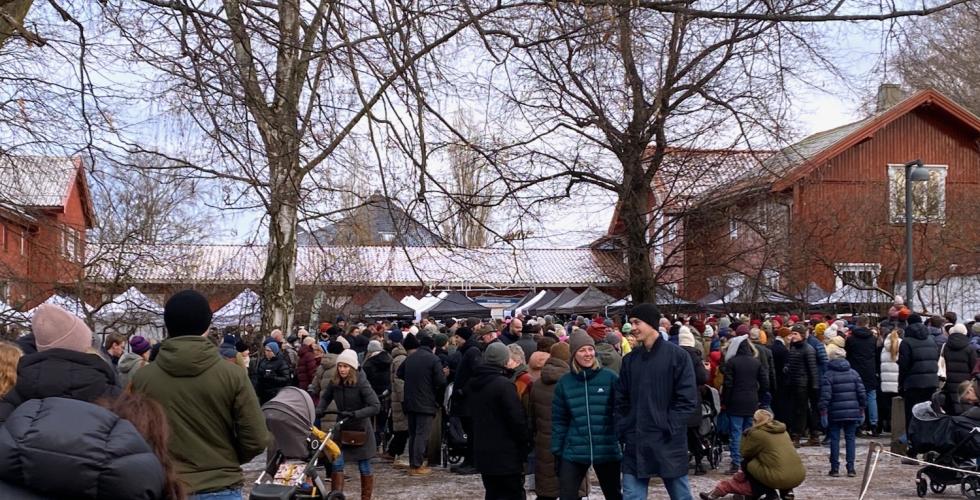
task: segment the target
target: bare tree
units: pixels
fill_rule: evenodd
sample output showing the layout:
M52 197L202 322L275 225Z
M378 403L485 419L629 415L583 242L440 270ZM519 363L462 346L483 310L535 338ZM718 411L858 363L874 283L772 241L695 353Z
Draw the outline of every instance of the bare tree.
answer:
M466 140L449 145L447 149L448 161L452 179L452 194L449 198L446 220L443 224L443 232L450 243L458 246L474 248L486 246L489 237L487 227L490 221L491 203L494 198L493 171L481 152L495 150L484 134L471 119L464 114L460 114L455 121L455 129L464 135Z
M976 114L980 114L980 4L968 3L928 17L907 22L898 36L898 47L893 63L903 81L914 89L934 87Z

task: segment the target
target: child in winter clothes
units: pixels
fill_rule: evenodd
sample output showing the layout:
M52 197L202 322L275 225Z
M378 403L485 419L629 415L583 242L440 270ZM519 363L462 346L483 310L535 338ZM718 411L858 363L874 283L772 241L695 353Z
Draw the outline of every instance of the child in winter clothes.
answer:
M831 447L830 456L831 469L829 475L835 477L839 475L839 443L841 430L845 433L846 451L846 464L848 477L855 477L855 440L857 427L863 421L867 402L865 387L860 375L852 369L845 358L846 352L842 349L832 351L827 371L822 379L819 406L822 425L827 428Z

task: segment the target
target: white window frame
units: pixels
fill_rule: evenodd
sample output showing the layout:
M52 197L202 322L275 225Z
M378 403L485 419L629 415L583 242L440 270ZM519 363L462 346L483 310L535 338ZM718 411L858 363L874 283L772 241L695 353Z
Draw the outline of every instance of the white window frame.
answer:
M870 271L872 274L872 283L866 286L878 288L878 281L881 271L881 264L877 263L835 263L835 289L841 289L845 284L842 275L847 272L855 272L857 273Z
M886 176L887 180L889 221L893 224L905 224L904 204L900 206L893 202L899 194L895 189L901 189L904 196L904 182L900 187L896 187L897 181L896 177L905 173L905 164L891 164L887 164ZM934 216L927 215L921 216L913 216L913 222L920 223L933 221L942 223L946 221L945 212L946 192L948 169L948 165L938 164L931 164L922 166L931 172L935 171L939 172L940 187L937 194L939 199L938 206L938 214ZM915 188L915 183L913 183L913 191Z
M729 239L734 240L738 239L739 221L733 216L729 218Z
M2 249L5 253L8 249L7 236L7 228L5 224L0 224L0 246L2 246Z
M26 255L26 243L25 232L22 230L20 233L20 253L22 256Z
M379 236L382 242L386 243L390 243L394 241L396 236L394 232L389 232L379 231Z

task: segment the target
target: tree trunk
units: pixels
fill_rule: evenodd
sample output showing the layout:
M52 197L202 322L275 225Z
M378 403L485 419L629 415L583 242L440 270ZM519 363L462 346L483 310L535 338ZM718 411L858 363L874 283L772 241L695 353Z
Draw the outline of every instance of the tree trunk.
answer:
M13 0L0 8L0 38L0 47L2 47L9 37L17 32L17 28L7 20L7 16L13 19L17 26L21 26L32 4L32 0Z
M295 277L297 246L296 238L299 177L297 161L296 166L274 166L270 169L280 175L272 175L270 188L272 195L269 201L269 238L266 267L262 284L262 333L267 334L275 328L281 328L287 337L291 331L294 314Z
M648 221L650 216L649 199L650 187L645 183L640 164L640 156L636 155L635 159L624 162L624 176L621 197L621 219L624 225L625 247L627 261L628 285L634 304L647 302L655 304L656 298L655 292L656 284L650 254L649 226Z

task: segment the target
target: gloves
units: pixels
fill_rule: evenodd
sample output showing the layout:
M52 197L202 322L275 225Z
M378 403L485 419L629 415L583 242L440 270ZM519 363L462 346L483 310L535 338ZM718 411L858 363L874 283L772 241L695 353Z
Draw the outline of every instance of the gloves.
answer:
M822 427L822 428L826 429L829 427L829 423L827 414L821 414L820 419L820 423Z

